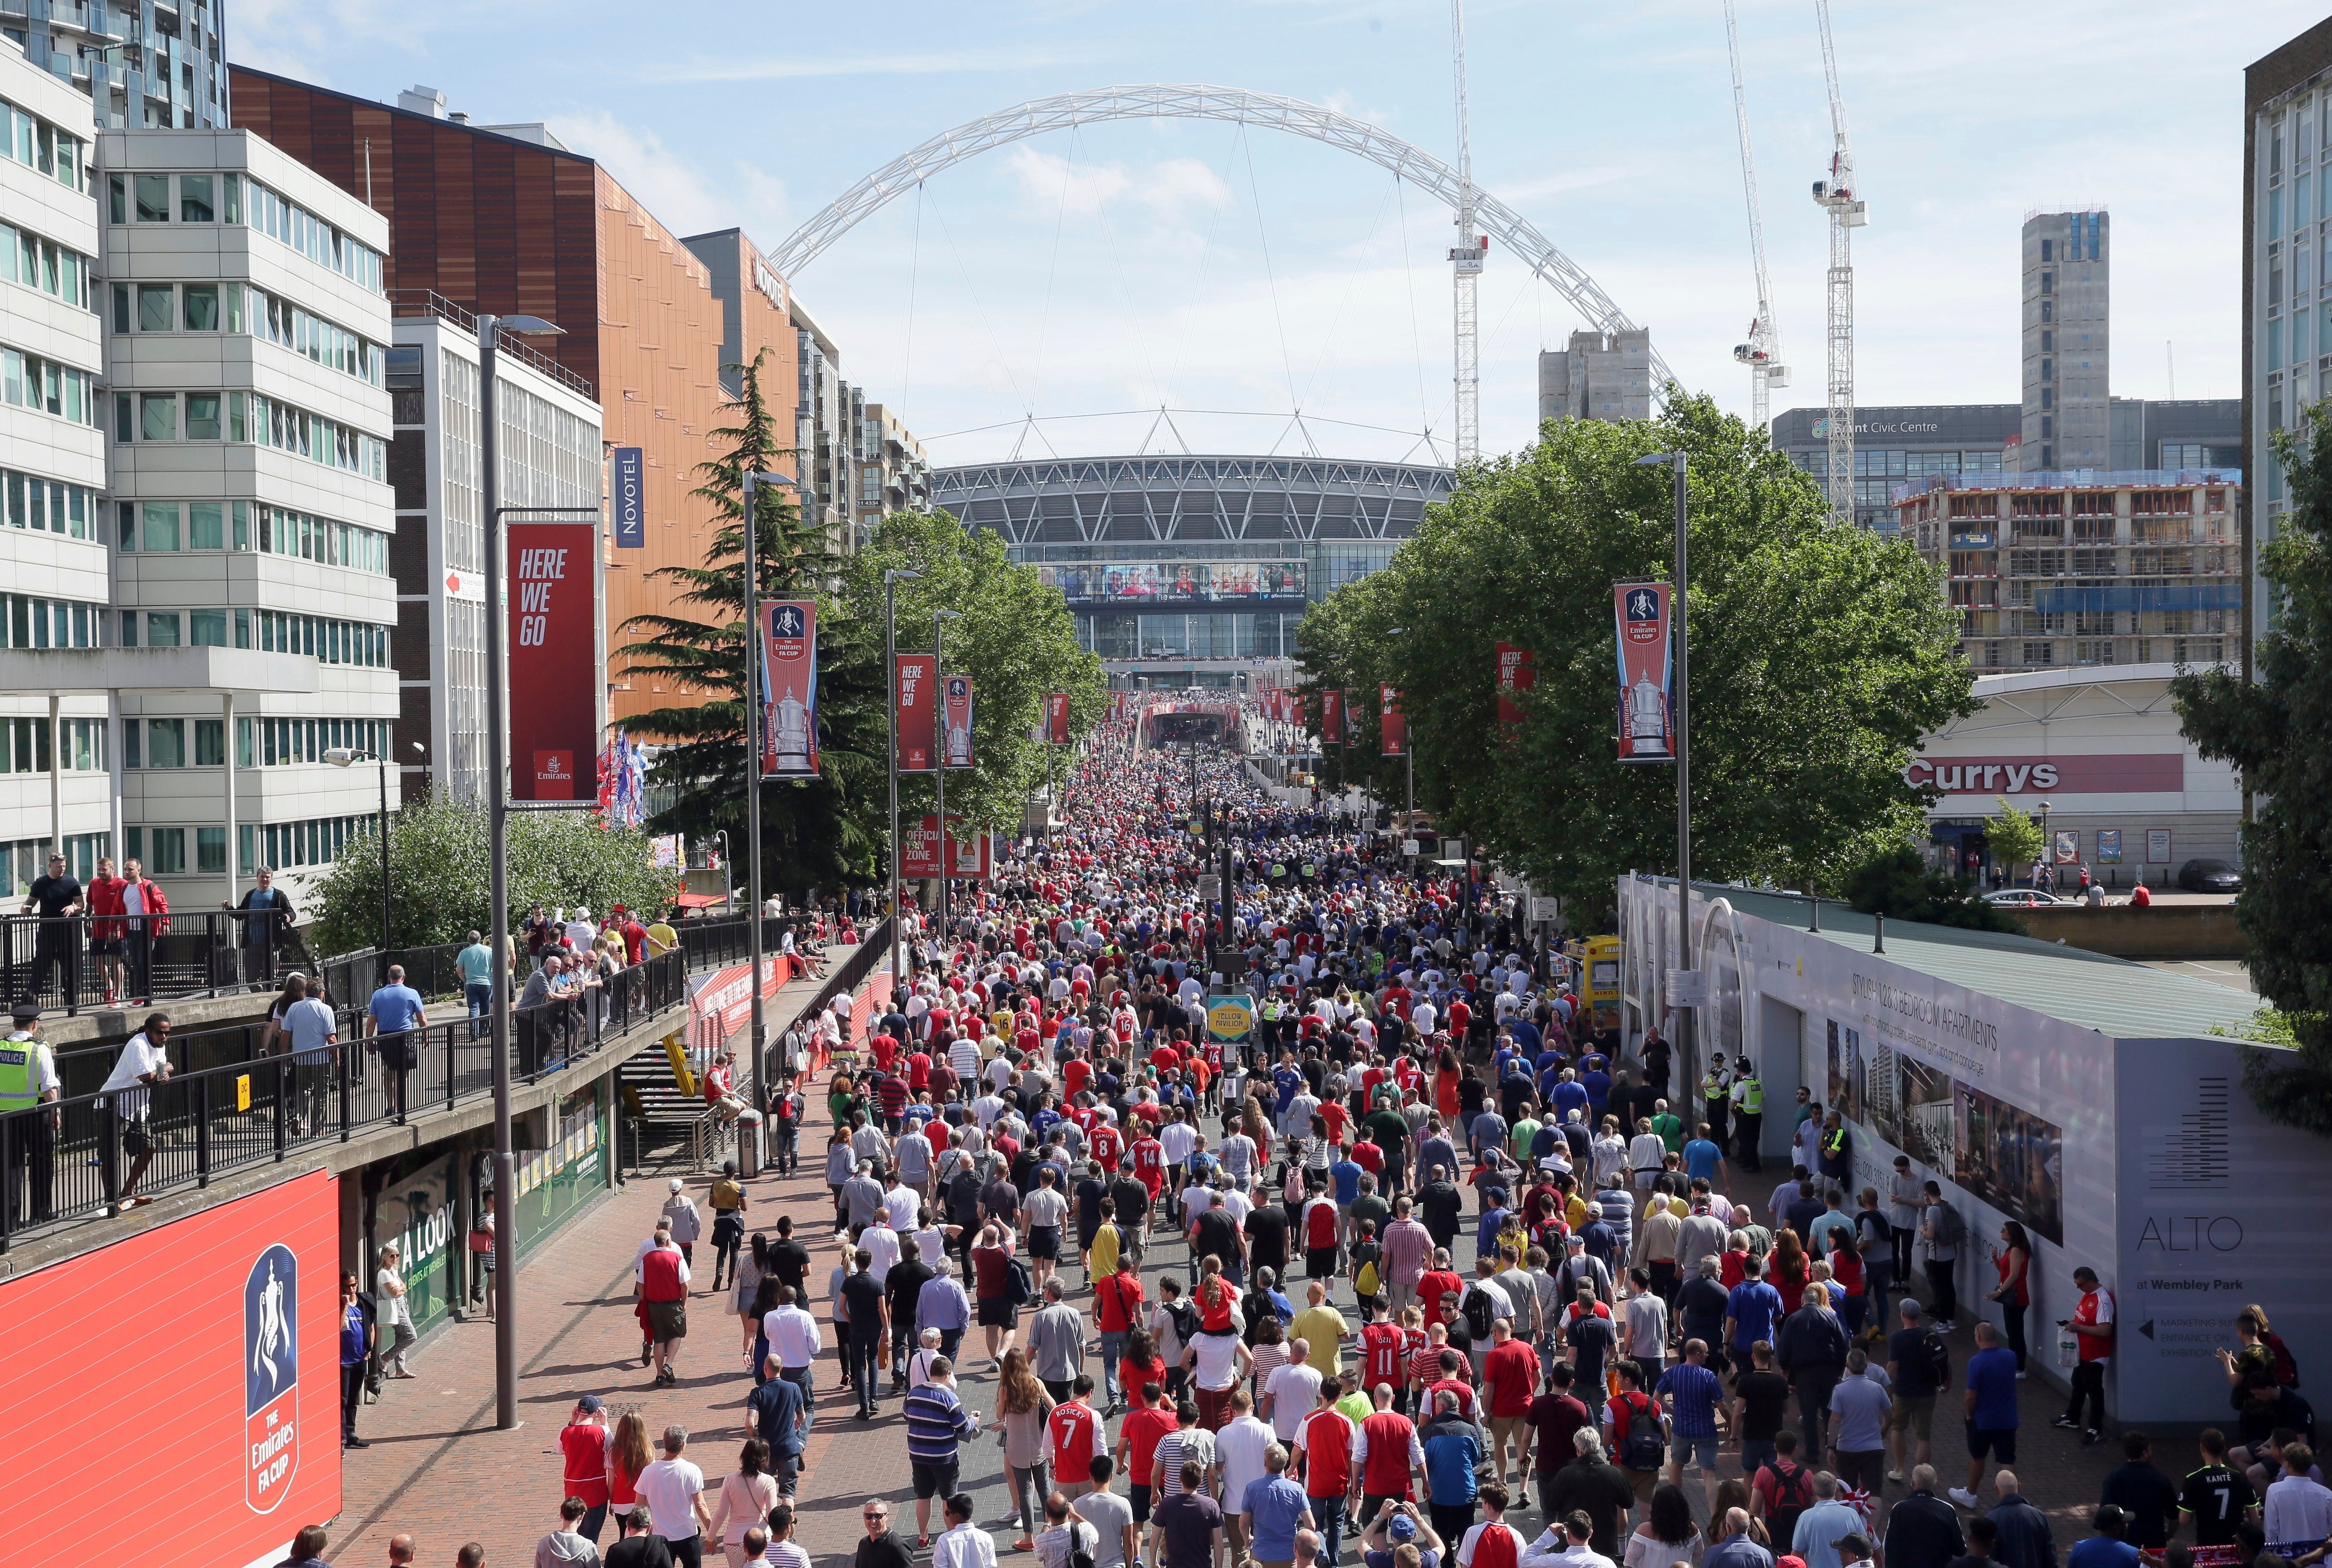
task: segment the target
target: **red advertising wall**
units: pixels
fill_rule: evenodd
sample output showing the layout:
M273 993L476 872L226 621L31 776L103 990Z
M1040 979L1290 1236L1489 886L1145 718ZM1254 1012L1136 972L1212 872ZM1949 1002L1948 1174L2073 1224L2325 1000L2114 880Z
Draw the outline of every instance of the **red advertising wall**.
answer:
M599 751L595 704L600 677L596 655L595 580L599 528L596 522L527 523L508 530L508 659L511 798L525 800L588 799L595 791L578 781Z
M119 1513L125 1477L135 1474L140 1509L169 1521L174 1538L200 1543L199 1557L226 1568L282 1557L297 1529L340 1512L338 1196L335 1181L319 1171L0 1285L0 1343L16 1347L0 1387L0 1428L38 1441L39 1461L0 1470L0 1506L13 1562L74 1562L90 1556L92 1527Z

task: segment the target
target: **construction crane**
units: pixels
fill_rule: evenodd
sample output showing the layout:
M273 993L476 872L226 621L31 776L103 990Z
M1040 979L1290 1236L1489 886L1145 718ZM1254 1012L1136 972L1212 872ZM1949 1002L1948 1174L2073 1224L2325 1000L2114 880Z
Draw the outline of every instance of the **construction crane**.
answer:
M1789 385L1789 373L1782 359L1763 240L1761 206L1757 189L1737 24L1735 0L1724 0L1748 226L1754 261L1757 311L1749 326L1748 340L1735 349L1735 359L1749 368L1752 396L1752 416L1754 427L1770 437L1770 389Z
M1464 44L1463 0L1451 0L1458 199L1457 218L1458 242L1448 253L1453 266L1455 462L1459 470L1478 458L1478 365L1477 287L1487 247L1487 236L1477 232L1470 167Z
M1854 515L1853 433L1854 399L1853 377L1854 324L1850 230L1867 224L1866 205L1859 197L1838 78L1828 0L1814 0L1835 142L1829 179L1812 182L1811 197L1829 214L1828 336L1827 492L1834 517L1849 521Z

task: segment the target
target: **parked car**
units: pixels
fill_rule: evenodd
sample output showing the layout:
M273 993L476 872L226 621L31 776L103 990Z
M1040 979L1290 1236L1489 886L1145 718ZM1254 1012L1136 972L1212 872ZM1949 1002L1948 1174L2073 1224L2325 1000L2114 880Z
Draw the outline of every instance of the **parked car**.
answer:
M2062 897L2046 891L2029 888L2008 888L1983 894L1983 902L1995 906L2011 907L2030 907L2076 904L2077 900Z
M2232 894L2241 891L2242 882L2241 872L2225 861L2213 858L2193 858L2183 864L2176 875L2176 884L2181 889L2191 892Z

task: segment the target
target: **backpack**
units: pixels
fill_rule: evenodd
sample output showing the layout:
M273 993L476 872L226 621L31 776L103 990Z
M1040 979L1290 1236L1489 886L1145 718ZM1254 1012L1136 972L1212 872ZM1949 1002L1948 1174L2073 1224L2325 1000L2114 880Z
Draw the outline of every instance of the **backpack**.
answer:
M1461 1300L1460 1312L1469 1334L1477 1343L1489 1340L1493 1332L1496 1315L1494 1307L1482 1286L1477 1283L1468 1289Z
M1198 1334L1200 1321L1198 1314L1187 1300L1179 1300L1171 1304L1163 1304L1163 1309L1178 1340L1187 1345Z
M1356 1294L1364 1297L1372 1297L1379 1294L1381 1283L1376 1256L1362 1257L1354 1274L1353 1282ZM1375 1243L1365 1244L1374 1249Z
M1619 1447L1618 1462L1626 1468L1648 1472L1660 1469L1665 1457L1666 1437L1657 1404L1646 1395L1639 1393L1623 1396L1631 1412Z
M1776 1544L1792 1540L1798 1519L1813 1502L1811 1471L1803 1465L1792 1465L1788 1473L1784 1473L1782 1461L1777 1457L1765 1467L1774 1477L1773 1504L1768 1520L1769 1534Z
M1067 1557L1068 1568L1095 1568L1098 1535L1097 1528L1081 1520L1072 1519L1066 1524L1071 1535ZM1087 1544L1087 1531L1093 1531L1093 1544Z
M1956 1209L1947 1204L1939 1204L1935 1207L1935 1221L1933 1246L1956 1246L1965 1236L1964 1222Z
M1016 1307L1035 1301L1037 1293L1030 1270L1022 1259L1016 1256L1007 1257L1004 1285L1004 1300Z
M1939 1391L1949 1389L1951 1381L1952 1367L1948 1346L1940 1333L1930 1327L1923 1334L1920 1346L1921 1352Z

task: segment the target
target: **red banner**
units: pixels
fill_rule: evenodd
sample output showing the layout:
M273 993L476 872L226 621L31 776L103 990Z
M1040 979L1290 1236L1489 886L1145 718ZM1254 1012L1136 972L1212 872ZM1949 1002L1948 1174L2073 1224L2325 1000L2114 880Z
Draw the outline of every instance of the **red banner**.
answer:
M906 829L902 847L900 875L904 879L937 879L941 874L940 832L937 816L926 814ZM946 846L951 865L950 875L958 879L986 879L991 875L993 860L991 836L984 831L964 836L960 833L965 819L951 813Z
M765 779L814 776L818 770L816 708L817 696L816 603L807 599L770 601L760 606L765 632L762 663L762 772Z
M691 996L692 1039L696 1046L718 1050L749 1021L754 991L751 965L740 964L719 970L706 978ZM800 960L783 954L764 955L759 990L762 999L771 999L795 977Z
M514 525L508 529L508 684L521 699L510 704L511 798L540 801L589 799L597 791L580 775L599 750L595 701L603 678L595 652L597 618L595 592L599 524L586 522Z
M1614 601L1619 675L1619 760L1664 762L1676 760L1672 650L1669 630L1671 585L1664 581L1615 584Z
M901 772L934 771L937 766L936 694L935 658L931 654L898 655L894 676L894 709L896 715L899 754L897 766Z
M1068 693L1056 693L1047 695L1047 739L1050 744L1067 744L1070 740L1070 704Z
M1390 684L1381 684L1380 693L1381 712L1381 755L1387 757L1404 756L1407 751L1405 712L1401 705L1401 693Z
M1344 694L1341 690L1326 690L1320 694L1321 712L1321 738L1323 745L1341 746L1346 743Z
M958 674L943 676L942 715L946 769L969 769L973 767L973 700L971 678Z
M1496 654L1497 718L1501 729L1510 730L1522 723L1523 709L1515 699L1515 694L1535 689L1534 653L1504 642L1496 644Z

